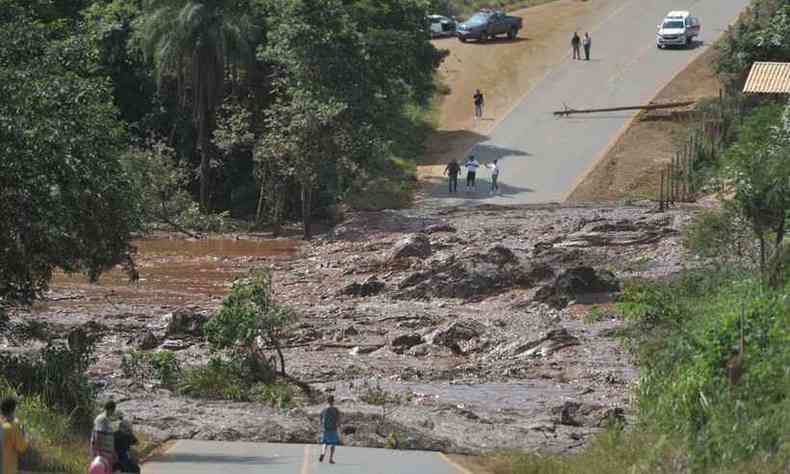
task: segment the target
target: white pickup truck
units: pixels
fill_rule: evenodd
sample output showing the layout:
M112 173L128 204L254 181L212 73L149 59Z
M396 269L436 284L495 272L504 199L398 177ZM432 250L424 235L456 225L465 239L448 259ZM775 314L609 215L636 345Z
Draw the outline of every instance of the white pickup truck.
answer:
M658 30L656 40L656 44L658 48L663 48L669 46L680 46L687 47L692 45L695 37L699 35L701 28L699 19L691 15L689 11L672 11L667 14L662 23L658 25Z

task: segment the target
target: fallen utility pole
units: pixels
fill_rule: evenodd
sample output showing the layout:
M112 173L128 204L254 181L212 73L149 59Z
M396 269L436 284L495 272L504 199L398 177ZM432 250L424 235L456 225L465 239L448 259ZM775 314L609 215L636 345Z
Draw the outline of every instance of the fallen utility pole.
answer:
M566 116L572 114L608 112L632 110L650 110L672 108L681 107L695 104L697 101L686 101L682 102L678 102L659 104L652 104L636 106L616 107L612 108L590 109L573 109L565 106L564 110L552 112L557 116Z

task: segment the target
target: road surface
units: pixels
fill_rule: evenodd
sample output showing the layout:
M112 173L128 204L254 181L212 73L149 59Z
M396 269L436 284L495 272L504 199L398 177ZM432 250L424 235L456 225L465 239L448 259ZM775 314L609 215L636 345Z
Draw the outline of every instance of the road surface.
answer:
M316 445L197 441L181 440L161 458L143 465L142 474L310 474L325 473L348 474L405 474L409 473L452 474L466 474L463 470L451 464L440 453L363 448L339 447L336 453L336 464L318 463L320 447Z
M493 130L488 139L476 145L472 151L482 163L498 158L501 166L500 194L492 197L488 194L488 171L482 168L478 173L477 192L465 192L464 179L459 179L459 194L450 196L444 183L434 190L427 204L446 205L473 205L479 203L511 204L563 202L575 186L625 129L637 112L598 113L557 118L551 112L562 109L564 104L573 109L602 108L647 103L677 74L714 42L749 4L750 0L622 0L601 23L591 30L592 52L590 61L570 60L570 39L573 32L568 31L568 58L548 74ZM655 43L656 26L669 10L689 10L701 19L702 31L693 48L659 50ZM461 163L466 157L458 156Z

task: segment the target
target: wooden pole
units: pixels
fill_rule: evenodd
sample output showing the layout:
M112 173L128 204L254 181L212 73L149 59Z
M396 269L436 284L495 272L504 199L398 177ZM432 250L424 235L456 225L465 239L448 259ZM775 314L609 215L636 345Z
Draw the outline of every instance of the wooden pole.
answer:
M635 110L651 110L671 108L681 107L695 104L695 101L686 101L682 102L678 102L661 104L653 104L634 106L630 106L595 109L577 109L567 108L563 110L555 111L552 113L557 116L566 116L572 114L607 112Z

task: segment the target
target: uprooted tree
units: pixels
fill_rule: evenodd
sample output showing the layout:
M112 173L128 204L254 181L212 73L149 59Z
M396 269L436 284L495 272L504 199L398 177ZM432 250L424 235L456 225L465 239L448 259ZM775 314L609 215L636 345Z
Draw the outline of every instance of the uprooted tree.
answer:
M285 358L280 345L285 329L298 319L297 313L289 306L277 303L274 298L271 269L267 268L253 272L249 277L238 279L234 282L230 293L225 299L219 311L207 324L205 330L212 351L230 351L240 356L247 368L253 370L271 367L270 359L265 356L267 348L275 349L279 363L279 374L286 376Z

